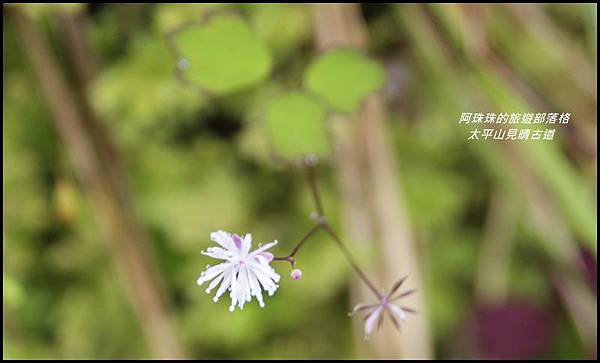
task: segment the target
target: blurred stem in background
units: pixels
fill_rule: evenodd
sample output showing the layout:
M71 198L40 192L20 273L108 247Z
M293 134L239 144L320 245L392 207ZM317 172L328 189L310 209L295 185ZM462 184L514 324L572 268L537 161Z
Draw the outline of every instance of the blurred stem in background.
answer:
M587 201L584 195L584 184L575 179L575 172L571 187L559 185L565 183L544 171L551 165L561 166L560 154L551 152L551 146L542 155L537 145L514 146L501 143L500 148L507 163L511 168L511 175L517 186L516 190L521 190L527 204L526 213L542 239L554 262L549 268L549 276L572 319L588 354L593 354L597 333L595 299L590 289L586 288L577 243L568 225L557 211L561 208L561 198L568 201L563 208L572 211L587 207ZM473 30L474 24L486 23L487 8L483 6L476 7L466 6L462 8L465 13L466 25L474 31L463 33L466 39L470 39L468 34L480 34L479 47L468 53L478 62L507 81L507 86L513 88L515 94L524 94L525 101L529 101L530 105L540 110L552 108L544 101L540 104L527 99L526 95L533 95L534 99L545 100L547 96L539 96L537 90L529 88L516 71L509 66L509 62L488 43L488 31L484 28ZM582 93L576 109L585 111L576 116L585 120L592 118L594 111L587 106L586 99L594 99L595 77L589 77L594 71L577 50L568 44L554 30L539 9L527 5L518 9L513 6L507 6L533 36L545 38L552 35L558 38L565 54L570 54L569 60L575 75L574 79ZM573 227L596 253L596 234L588 228L578 227L586 220L590 220L589 225L593 224L593 215L580 211L583 221L574 223ZM571 145L595 145L596 141L590 138L589 130L590 124L583 122L573 123L575 130L572 136L578 140ZM573 103L565 104L558 100L557 104L565 108L573 107ZM584 150L590 150L594 147L585 146ZM575 206L578 200L581 195L581 203ZM550 194L549 189L555 191L555 195ZM563 198L562 194L570 194ZM527 20L522 19L527 14ZM595 153L591 156L596 159Z
M302 163L303 167L306 171L308 183L315 206L316 213L311 216L316 223L302 239L298 243L289 255L284 257L275 257L274 261L288 261L293 269L296 265L295 256L306 242L317 232L322 229L329 235L338 246L340 250L357 275L372 292L379 301L385 296L383 294L365 274L358 265L346 245L330 225L322 206L319 190L316 179L315 171L318 159L313 155L307 157Z
M568 102L560 98L553 87L543 87L544 78L534 80L524 79L518 71L520 64L517 56L505 53L519 48L514 44L507 44L502 48L492 42L491 32L504 33L513 28L504 23L498 25L502 30L495 29L489 18L497 15L502 8L491 5L408 6L397 12L407 24L416 41L422 42L425 33L431 37L426 47L419 46L423 56L441 74L451 77L464 94L483 94L479 107L483 104L490 110L575 110L578 121L567 124L567 146L572 156L584 166L596 163L595 116L596 96L582 79L591 66L577 66L583 58L574 47L564 45L557 49L570 68L579 74L574 81L565 77L564 82L572 82L579 85L576 99ZM549 258L545 267L549 278L571 319L588 354L594 355L597 332L596 298L585 282L579 249L587 247L596 257L597 231L597 217L588 186L556 144L521 144L496 143L487 145L471 145L476 153L493 173L499 183L507 189L504 198L518 206L515 211L522 209L534 232L542 242L541 247ZM497 206L496 198L492 198L492 204L489 210L487 236L480 252L479 270L482 274L509 273L512 216L509 211L498 211L506 207ZM481 303L503 297L507 276L478 276L476 292ZM534 21L523 21L521 14L517 18L526 25L526 34L531 33L538 37L552 31L541 12L526 6L522 9L534 14ZM448 96L458 109L470 106L466 99ZM463 70L471 68L475 70L473 78L461 77ZM508 230L493 229L488 228L493 223L502 223ZM494 264L488 265L492 251L499 253ZM512 14L520 12L522 7L508 6ZM556 71L556 78L564 74Z
M99 127L87 109L85 94L78 99L69 87L47 42L35 22L31 21L25 13L13 7L12 12L23 44L39 82L40 88L50 107L57 130L64 143L73 168L93 208L98 225L124 281L124 285L147 339L148 346L156 358L183 358L183 350L178 341L168 309L168 305L148 247L148 237L134 215L132 206L124 187L124 182L116 155L106 134L98 133ZM73 52L73 59L82 85L87 84L94 73L86 46L84 29L75 24L80 20L66 14L65 30ZM100 142L94 142L101 135Z
M475 275L477 279L475 287L476 297L481 304L504 304L509 294L509 281L510 257L520 214L519 208L514 202L508 190L498 188L492 192L483 235L478 264L478 273Z
M551 262L547 268L548 278L560 297L576 328L583 345L590 356L594 354L597 334L597 315L596 298L591 290L584 282L585 278L581 258L576 241L565 222L552 204L552 197L544 188L540 188L538 182L532 174L530 166L524 165L522 156L513 148L504 148L513 169L513 177L522 191L527 204L527 216L541 238L551 258Z
M410 275L411 282L418 287L423 284L415 242L412 237L396 170L396 160L391 150L385 127L386 114L380 94L367 97L358 115L336 115L331 119L338 181L342 192L342 203L345 212L344 221L346 238L357 244L369 244L369 249L379 250L381 254L377 261L378 271L369 275L378 276L381 286L390 286L401 276ZM365 50L368 42L366 27L358 4L315 4L314 8L316 45L322 51L337 47L347 47ZM379 358L432 358L432 350L426 301L424 293L414 294L412 303L420 312L406 323L405 330L400 333L394 330L392 326L384 326L382 333L377 339L367 343L371 351L369 356ZM352 297L356 303L370 299L370 291L361 285L352 284ZM361 324L356 324L358 347L365 346Z

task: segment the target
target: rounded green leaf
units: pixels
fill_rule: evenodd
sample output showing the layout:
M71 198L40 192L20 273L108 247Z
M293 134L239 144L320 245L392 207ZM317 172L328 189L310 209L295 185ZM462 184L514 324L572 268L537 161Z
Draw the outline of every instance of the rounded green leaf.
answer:
M209 17L205 24L192 25L184 28L173 35L173 41L183 59L179 60L179 66L183 73L185 78L200 85L206 91L217 94L223 94L235 91L250 86L266 77L270 71L272 62L268 49L255 35L242 19L233 15L217 15Z
M273 100L268 109L266 121L268 135L271 143L277 153L284 157L291 158L300 157L304 155L313 154L320 156L326 156L330 151L325 125L326 110L320 103L305 93L299 91L295 91L277 97Z
M335 109L344 112L353 112L359 109L365 97L382 86L385 79L385 71L380 65L359 51L348 49L340 49L327 52L314 61L310 66L305 75L305 85L311 91L319 95Z

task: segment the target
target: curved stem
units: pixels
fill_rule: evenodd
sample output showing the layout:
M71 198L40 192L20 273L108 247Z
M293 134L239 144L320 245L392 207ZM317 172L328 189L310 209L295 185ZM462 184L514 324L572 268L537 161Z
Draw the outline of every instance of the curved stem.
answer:
M291 267L295 267L295 259L294 257L296 254L308 239L316 233L322 226L321 224L317 224L300 240L296 246L288 256L279 257L275 257L274 256L273 261L288 261L293 266Z
M294 257L299 250L308 239L315 234L318 230L322 228L322 224L316 224L298 244L293 250L290 254L290 257Z
M379 299L383 298L383 296L377 289L374 285L367 277L365 273L360 269L350 253L346 246L333 230L326 221L323 225L325 229L330 235L338 245L342 251L344 255L354 270L358 275L361 279L370 289L376 296Z
M286 256L284 257L275 257L274 256L273 261L285 261L289 262L292 268L296 267L295 266L295 259L291 256Z
M315 179L315 175L314 164L307 161L305 164L306 168L307 176L310 188L314 201L317 212L319 216L324 216L324 214L319 193L318 190Z
M310 231L302 238L288 256L280 257L274 257L273 261L288 261L293 269L296 262L294 257L307 240L322 228L331 236L341 250L344 256L354 270L360 278L380 300L384 297L366 275L358 266L348 249L341 239L335 232L328 222L324 214L315 177L315 168L317 161L315 157L307 157L304 161L303 165L306 169L308 181L318 215L316 219L316 225L312 227Z

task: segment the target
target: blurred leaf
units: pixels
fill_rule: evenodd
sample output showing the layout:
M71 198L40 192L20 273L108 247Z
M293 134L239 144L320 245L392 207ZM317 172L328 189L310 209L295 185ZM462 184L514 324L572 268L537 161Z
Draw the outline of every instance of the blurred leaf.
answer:
M56 332L56 342L64 358L86 358L92 356L100 358L119 357L127 359L148 356L148 350L140 327L120 285L115 283L114 278L109 275L100 276L100 281L96 281L83 288L71 289L60 298L59 305L55 308L52 318L54 322L58 322Z
M128 146L147 138L149 130L155 125L158 131L168 129L167 126L184 124L194 117L196 112L204 106L205 100L199 93L189 87L185 87L176 79L172 67L171 57L163 39L155 34L145 34L134 39L125 58L104 71L94 83L90 99L95 110L108 122L119 143Z
M187 152L161 144L148 143L134 161L136 178L135 182L139 209L141 217L152 225L165 231L172 246L182 252L191 253L200 251L206 243L210 243L209 236L210 232L221 228L227 230L243 223L244 218L247 214L239 183L244 181L236 178L231 171L231 160L227 145L211 139L205 139L192 148L193 152ZM157 171L156 165L162 165Z
M309 40L312 30L312 15L309 7L304 4L279 4L267 3L265 4L253 4L248 6L252 26L258 36L265 41L273 52L278 55L284 55L300 45L305 41Z
M338 111L347 112L357 111L365 97L382 86L385 80L385 71L379 64L358 51L347 49L338 49L329 51L318 58L311 64L305 75L305 86L311 91L322 97L330 106Z
M231 8L233 4L205 3L164 3L162 4L157 4L156 15L155 19L157 28L161 33L166 33L177 27L181 26L190 21L199 21L202 16L206 15L208 11L213 11L217 9Z
M26 296L26 293L22 284L19 283L19 281L3 272L3 300L5 309L14 309L19 307L23 302Z
M266 122L267 132L275 151L285 157L293 158L308 154L315 154L319 156L325 156L329 154L330 150L325 127L325 120L326 112L324 107L317 101L305 93L298 91L294 91L277 97L273 100L267 113Z
M272 60L266 45L261 42L250 29L243 19L232 15L213 15L203 25L191 25L174 34L174 42L187 63L184 72L186 78L199 84L203 89L216 94L224 94L248 87L265 78L270 71Z

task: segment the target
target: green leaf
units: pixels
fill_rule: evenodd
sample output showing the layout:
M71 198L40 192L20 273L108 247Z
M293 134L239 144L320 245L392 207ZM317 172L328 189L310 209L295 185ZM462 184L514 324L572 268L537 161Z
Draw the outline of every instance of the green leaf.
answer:
M367 95L375 91L383 85L385 78L385 72L379 64L357 50L339 49L330 51L321 56L311 64L305 76L305 84L308 89L320 96L338 111L349 112L357 111L360 107L363 100Z
M205 3L164 3L156 5L154 14L156 15L154 21L155 23L156 29L162 33L168 32L185 24L197 21L211 12L218 11L227 11L233 8L233 4Z
M183 87L173 74L173 67L170 54L164 40L157 34L141 34L131 39L125 56L104 69L93 85L90 100L95 112L105 120L113 132L118 142L126 149L140 145L140 140L147 140L149 130L155 130L165 138L169 131L194 121L197 114L206 104L207 100L191 87Z
M180 53L186 60L184 76L191 81L197 83L205 90L217 94L225 94L245 88L258 82L267 76L271 68L272 60L267 47L260 41L241 18L231 15L220 15L210 17L203 25L191 25L174 34L174 43Z
M305 42L311 38L312 24L312 16L311 9L304 4L282 4L264 3L260 4L246 4L249 20L258 37L264 40L274 54L277 61L283 62L302 46Z
M314 154L320 156L326 156L330 151L325 125L326 110L320 103L305 93L299 91L295 91L279 96L273 100L268 110L266 122L268 136L276 152L285 157L294 158L309 154Z

